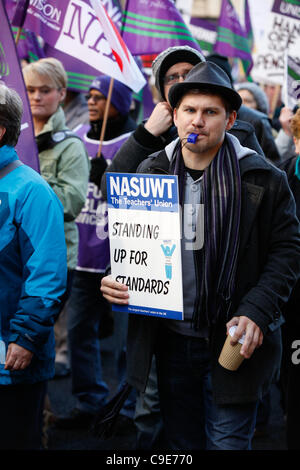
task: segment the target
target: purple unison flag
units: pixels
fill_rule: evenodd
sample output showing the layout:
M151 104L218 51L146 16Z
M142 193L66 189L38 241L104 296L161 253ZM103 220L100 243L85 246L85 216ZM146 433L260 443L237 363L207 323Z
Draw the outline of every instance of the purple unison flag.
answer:
M271 10L272 12L286 16L296 20L299 20L299 0L274 0L273 6Z
M170 46L183 45L188 45L196 49L201 51L200 46L194 38L185 23L179 12L176 8L172 0L160 0L159 2L151 3L151 9L149 3L142 0L127 0L122 21L122 36L127 46L133 55L157 54Z
M36 34L23 28L17 47L19 58L26 58L31 62L43 57L54 57L62 62L66 71L68 78L68 89L79 92L87 92L90 84L99 74L99 70L87 64L83 65L82 61L75 57L65 53L57 49L46 42L42 50L37 38ZM17 32L17 26L20 21L17 16L17 12L23 12L22 20L24 24L26 17L24 14L24 6L22 2L27 0L12 0L5 0L6 9L11 23L17 24L11 28L15 36ZM118 0L102 0L111 16L114 20L116 26L120 29L122 13ZM30 2L34 4L37 2Z
M132 85L126 82L95 12L91 6L89 0L65 0L61 2L54 0L47 0L47 3L36 0L30 0L24 24L25 28L42 37L46 44L44 49L46 56L54 56L62 61L67 71L69 79L69 88L79 91L86 91L94 77L104 73L120 81L130 87ZM106 7L107 13L115 24L121 20L121 11L117 0L102 0L102 4Z
M245 72L248 76L253 65L253 62L246 32L241 25L237 14L230 0L222 0L221 11L217 31L217 38L214 50L221 55L240 58L242 60Z
M66 71L68 78L68 89L79 92L88 92L90 84L97 76L101 75L98 69L90 65L86 64L83 66L82 61L76 57L65 53L46 43L44 47L45 55L48 57L54 57L62 62ZM118 0L102 0L102 3L105 7L108 13L118 30L120 31L122 14L121 8Z
M24 111L22 119L21 132L16 149L22 162L28 165L38 172L39 170L39 164L38 153L35 140L29 103L18 56L9 22L4 5L2 0L0 0L0 15L1 19L0 38L0 81L4 82L7 86L16 90L22 99Z

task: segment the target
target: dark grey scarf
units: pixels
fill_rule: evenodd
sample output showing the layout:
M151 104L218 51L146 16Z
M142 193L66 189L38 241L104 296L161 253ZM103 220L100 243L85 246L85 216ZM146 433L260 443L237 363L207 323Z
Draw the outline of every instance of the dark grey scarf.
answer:
M233 145L227 135L222 146L213 160L204 172L202 184L202 202L204 206L204 246L202 250L195 251L195 255L198 284L198 294L195 304L193 319L193 327L197 330L215 323L220 314L227 315L235 285L235 279L239 241L240 216L241 208L241 180L238 159ZM180 144L176 150L176 155L173 173L179 176L179 192L182 203L184 179L184 166Z

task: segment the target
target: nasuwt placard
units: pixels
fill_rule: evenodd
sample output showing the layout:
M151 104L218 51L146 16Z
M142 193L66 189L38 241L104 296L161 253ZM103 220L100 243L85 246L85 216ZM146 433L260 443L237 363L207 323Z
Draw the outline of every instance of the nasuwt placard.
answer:
M107 173L108 216L111 264L112 276L118 281L128 286L129 292L129 305L125 306L113 305L113 310L131 313L179 320L183 320L183 304L182 285L180 212L178 194L178 185L177 176L118 173Z

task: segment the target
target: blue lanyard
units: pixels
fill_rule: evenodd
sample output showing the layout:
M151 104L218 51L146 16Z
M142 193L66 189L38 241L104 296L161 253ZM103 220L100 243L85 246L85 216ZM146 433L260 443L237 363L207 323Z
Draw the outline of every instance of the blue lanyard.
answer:
M295 174L298 178L300 181L300 155L299 155L296 161L295 168Z

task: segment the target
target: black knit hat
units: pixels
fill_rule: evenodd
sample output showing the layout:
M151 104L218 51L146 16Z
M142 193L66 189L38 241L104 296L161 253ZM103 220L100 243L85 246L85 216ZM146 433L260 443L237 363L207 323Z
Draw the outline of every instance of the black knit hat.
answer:
M205 61L205 58L201 52L195 49L188 46L175 46L169 48L165 50L156 57L152 64L152 72L154 76L155 80L155 85L160 93L162 98L166 99L164 92L164 79L165 75L169 68L176 64L180 62L184 62L191 63L191 65L196 65L197 63Z
M211 89L212 93L223 96L231 105L232 109L237 111L240 107L242 103L242 100L239 94L233 89L228 75L217 65L211 62L204 62L196 65L190 70L186 77L184 82L178 83L172 86L169 92L168 98L172 108L175 108L180 98L191 89Z
M219 54L215 53L209 54L206 58L207 61L212 62L216 64L226 72L230 80L232 85L233 85L233 80L231 72L231 67L228 58Z

